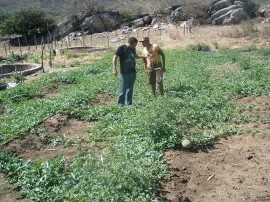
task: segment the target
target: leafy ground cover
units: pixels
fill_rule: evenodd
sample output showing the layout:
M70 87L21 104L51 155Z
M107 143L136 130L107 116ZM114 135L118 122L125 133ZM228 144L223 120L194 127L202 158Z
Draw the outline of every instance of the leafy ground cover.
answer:
M116 106L118 82L111 74L111 65L112 51L96 62L83 65L77 70L46 75L28 84L22 84L15 88L0 92L1 115L0 122L0 138L1 142L0 171L5 174L7 180L18 188L22 198L34 201L160 201L212 201L244 198L252 200L256 197L262 201L269 198L268 190L270 178L266 175L270 168L256 167L261 177L256 196L252 196L247 192L252 184L247 179L247 175L232 175L231 182L238 180L239 184L230 190L225 188L227 195L219 190L224 176L239 167L239 172L257 164L268 157L256 153L256 147L260 147L266 156L267 144L263 147L269 131L269 65L269 49L258 49L250 47L245 49L221 49L216 52L207 52L187 50L166 50L168 72L165 75L166 96L162 97L153 97L145 81L146 77L141 68L138 72L133 106L120 108ZM192 146L190 150L181 149L181 141L184 137L190 139ZM45 96L53 91L57 89L57 96ZM239 162L240 154L245 154L244 163ZM249 143L250 139L260 138L255 142ZM227 149L226 142L230 142L230 150ZM138 60L138 66L142 68L142 62ZM255 108L257 102L261 103L259 108ZM242 195L233 190L241 190ZM235 185L227 182L228 186ZM208 181L208 185L201 183ZM254 126L256 122L258 131Z

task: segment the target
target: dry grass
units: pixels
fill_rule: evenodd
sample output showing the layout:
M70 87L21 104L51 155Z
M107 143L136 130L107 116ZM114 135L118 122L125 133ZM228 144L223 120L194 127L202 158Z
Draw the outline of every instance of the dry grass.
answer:
M247 29L247 25L243 24L226 26L195 26L192 30L193 33L184 35L183 29L178 27L163 25L162 30L155 31L152 27L145 31L142 27L135 30L129 35L125 35L121 33L121 29L107 34L105 37L99 37L101 34L87 35L85 36L84 41L85 46L102 46L107 48L107 50L115 50L118 46L127 42L127 40L130 36L134 36L139 39L145 36L149 36L152 43L158 43L164 50L175 49L183 49L191 44L203 44L207 45L212 49L217 49L225 47L234 48L242 48L251 46L255 46L258 48L270 47L270 29L269 25L256 23ZM101 57L106 51L98 51L100 52L86 53L69 53L69 57L59 56L54 57L53 61L54 67L75 67L81 64L90 62L97 58ZM22 51L29 51L33 55L40 55L41 51L40 47L38 47L37 51L35 46L30 47L21 47ZM45 65L48 65L49 56L48 47L46 47L45 58ZM3 44L0 43L0 56L4 56L6 55ZM65 48L64 45L59 42L54 48ZM20 52L19 47L10 47L15 52ZM80 43L73 41L71 46L80 46ZM139 53L143 48L140 43L137 47ZM111 42L118 38L121 39L116 42Z

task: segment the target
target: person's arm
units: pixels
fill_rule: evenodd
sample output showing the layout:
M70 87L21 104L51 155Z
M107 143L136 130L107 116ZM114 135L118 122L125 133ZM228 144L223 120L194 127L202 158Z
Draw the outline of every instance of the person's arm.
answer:
M144 63L144 70L146 73L147 69L147 59L146 61L147 57L148 56L142 55L137 55L137 52L135 55L135 58L142 58Z
M144 58L143 57L144 66L144 70L147 74L147 59L146 58L148 57Z
M136 53L135 58L139 59L138 58L146 59L147 57L143 55L137 55Z
M162 60L162 71L165 72L166 72L165 63L165 59L166 61L165 55L162 49L160 49L159 53L160 53Z
M141 55L140 56L136 54L136 56L134 57L138 58L142 58L144 63L144 70L146 73L147 69L147 56Z
M113 66L112 71L113 69L113 74L116 78L117 74L117 70L116 65L118 57L117 55L114 55L112 62Z

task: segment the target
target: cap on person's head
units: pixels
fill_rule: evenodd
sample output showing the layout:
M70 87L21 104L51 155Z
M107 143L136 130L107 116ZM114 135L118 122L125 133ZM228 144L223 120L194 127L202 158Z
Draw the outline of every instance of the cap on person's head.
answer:
M138 42L137 38L133 37L130 37L128 41L129 43L133 44Z
M138 42L143 42L148 41L149 43L149 37L144 37L143 39Z

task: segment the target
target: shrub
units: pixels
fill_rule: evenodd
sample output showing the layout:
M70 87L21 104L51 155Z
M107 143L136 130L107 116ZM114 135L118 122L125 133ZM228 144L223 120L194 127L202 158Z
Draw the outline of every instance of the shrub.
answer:
M242 22L242 35L245 36L250 36L252 37L257 36L258 32L258 28L255 25L253 21L249 20L247 22L246 20L243 24Z
M0 91L3 90L5 90L7 87L7 85L5 81L4 80L0 80Z
M5 34L16 34L23 35L27 37L31 37L32 36L45 34L49 31L51 31L55 26L55 24L52 18L48 17L47 16L45 12L41 9L37 7L32 7L28 8L20 8L14 11L6 12L5 13L1 15L0 19L4 19L0 21L0 33Z
M24 79L24 75L20 72L13 72L11 76L12 79L17 83L21 83Z
M270 38L270 27L268 26L264 27L261 31L261 37L266 39Z
M122 15L123 21L123 22L127 22L131 21L132 15L129 11L124 11L126 10L120 12L121 17Z
M192 44L188 46L187 49L199 51L209 51L210 49L211 48L207 45L205 44Z

